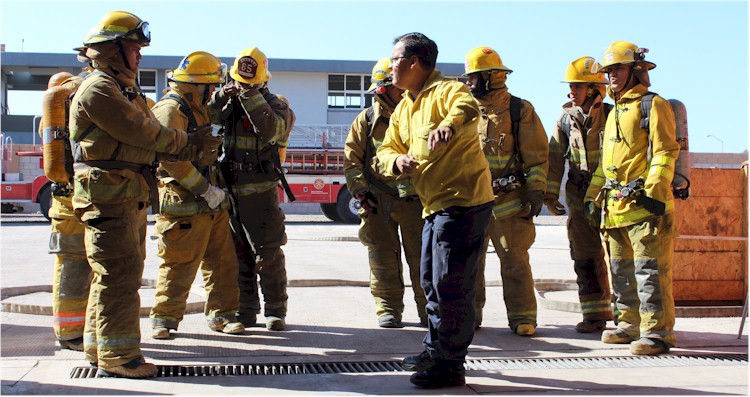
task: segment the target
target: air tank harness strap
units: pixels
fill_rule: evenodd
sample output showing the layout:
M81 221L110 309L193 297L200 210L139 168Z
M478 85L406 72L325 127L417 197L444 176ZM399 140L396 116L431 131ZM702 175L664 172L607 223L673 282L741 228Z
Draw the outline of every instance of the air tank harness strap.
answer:
M158 187L153 168L149 165L145 165L115 160L88 160L90 161L76 162L73 167L76 171L86 169L90 167L95 167L103 169L125 169L140 173L145 179L149 187L150 192L150 202L152 209L152 214L159 214Z

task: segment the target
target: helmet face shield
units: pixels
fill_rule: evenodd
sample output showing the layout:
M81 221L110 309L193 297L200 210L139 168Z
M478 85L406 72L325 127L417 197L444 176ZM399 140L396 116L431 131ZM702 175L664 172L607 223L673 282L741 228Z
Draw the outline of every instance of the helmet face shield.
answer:
M149 23L145 21L141 21L136 28L126 33L123 38L128 40L131 35L135 35L135 39L136 41L145 45L149 45L151 40L150 30L149 27Z

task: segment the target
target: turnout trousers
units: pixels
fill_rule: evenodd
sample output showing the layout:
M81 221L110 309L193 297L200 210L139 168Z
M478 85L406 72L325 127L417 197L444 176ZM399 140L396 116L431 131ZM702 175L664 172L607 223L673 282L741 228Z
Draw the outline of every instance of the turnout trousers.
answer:
M88 261L93 272L93 278L87 306L87 316L84 334L84 350L87 361L97 363L100 368L106 369L122 365L141 356L140 343L140 325L139 321L140 301L139 293L145 258L145 242L147 225L146 202L129 202L123 204L107 206L118 210L107 212L119 214L111 217L95 217L85 221L85 244Z
M48 252L55 255L52 289L53 305L53 330L58 340L72 340L83 336L86 312L91 280L91 268L88 264L84 242L85 226L75 216L69 197L62 198L57 196L53 196L52 208L49 213L51 220L51 232Z
M378 210L376 214L369 213L363 217L359 230L359 239L367 247L370 267L370 289L376 305L376 316L390 314L401 321L404 308L403 298L405 286L403 277L402 248L408 267L410 279L419 318L426 321L426 299L420 283L421 232L424 224L422 217L422 206L417 196L409 199L395 199L383 193L375 192L378 203Z
M606 230L606 237L608 245L616 307L619 313L618 327L634 339L645 338L660 339L671 346L675 346L676 340L673 330L675 322L675 309L672 291L672 271L674 231L673 226L674 215L670 214L649 218L637 224Z
M244 313L260 313L260 305L257 287L257 276L259 276L261 290L264 300L264 316L272 316L285 317L287 312L287 277L284 252L281 248L287 241L284 222L285 216L279 205L277 187L269 190L238 197L237 208L241 224L243 230L234 230L235 234L244 231L250 246L242 244L237 247L244 252L237 254L240 259L239 278L240 297L239 302L239 316L241 322ZM238 241L240 236L235 236Z
M463 363L474 334L474 323L475 319L474 302L476 287L477 265L480 258L487 227L491 217L492 202L472 207L450 207L430 215L425 220L422 236L421 281L427 300L428 330L423 340L425 348L433 358L451 366L457 366Z
M158 216L155 227L156 234L158 238L158 256L163 259L160 265L154 306L151 311L152 326L176 329L184 314L189 291L199 267L203 278L206 297L204 312L209 324L226 321L235 322L239 299L239 291L237 283L238 264L230 229L227 209L185 217Z
M478 268L477 285L477 295L475 305L477 316L477 325L481 325L482 317L482 311L486 301L485 278L485 258L490 239L500 260L503 295L507 311L507 315L510 327L514 332L518 326L523 323L537 325L537 312L536 297L534 291L534 282L530 264L528 251L535 240L535 228L533 221L516 216L499 219L491 219Z
M570 245L571 258L574 262L574 269L577 277L578 293L584 321L612 320L611 297L609 277L609 270L604 259L604 251L599 230L589 225L582 211L569 205L569 215L567 223L567 228Z

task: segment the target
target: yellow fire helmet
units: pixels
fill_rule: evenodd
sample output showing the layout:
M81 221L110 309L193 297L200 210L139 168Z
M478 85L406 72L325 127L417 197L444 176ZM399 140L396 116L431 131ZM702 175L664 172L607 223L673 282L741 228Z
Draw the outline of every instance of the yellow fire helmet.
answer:
M272 76L268 70L268 60L265 54L255 46L241 51L235 60L230 70L230 76L235 80L245 84L259 85L270 80Z
M391 75L392 70L390 67L390 58L386 57L379 60L374 66L372 70L371 77L371 84L368 89L368 93L374 91L379 88L387 86L392 84L392 80Z
M641 68L641 64L645 64L648 71L657 67L653 62L645 61L645 55L648 51L648 49L639 47L632 43L621 41L617 41L609 45L606 50L603 58L601 71L607 73L610 66L617 64L626 64L635 63L635 69Z
M201 51L196 51L184 57L177 68L167 73L167 78L171 81L199 84L215 84L222 83L226 75L227 65L221 62L219 58L207 52Z
M504 66L498 53L491 48L486 46L484 47L478 47L471 50L465 57L465 76L475 72L494 70L500 70L508 73L512 73L512 70Z
M106 14L95 27L90 30L85 39L83 45L87 46L92 44L110 41L129 40L135 41L144 46L149 46L151 39L148 22L142 20L134 14L123 11L113 11Z
M601 65L593 57L587 56L579 58L570 63L566 70L563 83L583 83L604 84L608 84L608 80L601 70Z

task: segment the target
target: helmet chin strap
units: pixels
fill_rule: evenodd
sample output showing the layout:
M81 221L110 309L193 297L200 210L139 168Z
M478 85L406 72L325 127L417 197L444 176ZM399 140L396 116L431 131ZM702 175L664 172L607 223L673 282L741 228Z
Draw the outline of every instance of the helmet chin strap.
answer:
M482 98L488 94L492 91L491 84L491 78L485 78L485 71L479 73L479 76L476 84L470 90L473 96L477 98Z

